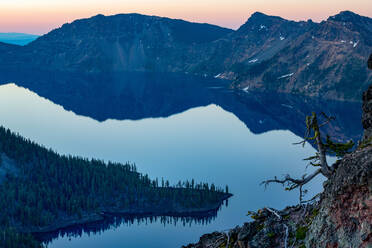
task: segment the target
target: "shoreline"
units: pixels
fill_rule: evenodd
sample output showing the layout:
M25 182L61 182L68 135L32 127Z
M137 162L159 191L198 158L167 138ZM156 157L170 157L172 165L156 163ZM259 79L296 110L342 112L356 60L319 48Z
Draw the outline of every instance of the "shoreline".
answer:
M226 200L233 196L232 194L225 194L218 202L208 207L195 208L187 209L177 208L165 210L166 209L152 209L148 210L144 209L131 209L127 210L113 209L103 209L97 212L83 214L81 218L74 216L67 217L57 221L53 224L43 227L33 227L29 228L25 227L18 227L17 229L22 233L29 233L35 236L43 237L42 236L58 232L67 229L87 225L96 223L98 224L113 217L120 217L124 218L127 217L138 218L167 216L170 217L205 217L214 216Z

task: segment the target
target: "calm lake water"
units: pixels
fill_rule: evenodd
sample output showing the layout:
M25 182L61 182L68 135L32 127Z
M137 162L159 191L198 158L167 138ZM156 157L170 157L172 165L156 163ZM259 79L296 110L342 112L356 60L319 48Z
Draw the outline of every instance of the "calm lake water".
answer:
M240 225L249 220L246 216L247 211L268 206L279 209L298 202L298 191L286 192L280 185L273 185L266 189L259 184L264 179L289 173L295 177L311 170L302 159L313 154L315 150L308 144L304 148L291 144L300 141L304 130L303 118L312 111L324 111L337 117L336 122L326 130L340 140L357 139L361 133L360 120L360 104L314 100L295 96L257 93L233 92L226 88L226 82L159 75L140 75L105 77L78 77L72 75L64 77L52 77L3 79L2 83L14 82L29 89L12 84L0 85L0 124L36 142L61 153L121 162L134 162L140 172L148 174L152 178L163 177L171 182L193 178L197 181L206 181L221 186L228 185L234 196L229 199L228 206L223 206L216 217L208 223L193 223L185 226L180 223L163 224L160 220L107 227L106 231L73 233L53 239L48 248L69 247L180 247L191 242L196 242L202 234L214 231L220 231ZM321 191L323 178L318 176L308 187L310 196Z

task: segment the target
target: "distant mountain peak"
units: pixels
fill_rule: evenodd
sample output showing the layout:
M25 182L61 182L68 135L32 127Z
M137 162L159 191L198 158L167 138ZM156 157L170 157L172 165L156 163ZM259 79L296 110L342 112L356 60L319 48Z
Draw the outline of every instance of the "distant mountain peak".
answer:
M267 16L269 16L261 12L257 11L253 13L250 18L260 17Z
M270 30L272 27L277 26L290 24L289 25L295 24L297 22L287 20L282 18L283 17L267 15L261 12L254 12L248 19L238 30L238 32L244 32L242 33L251 32L262 32L260 33Z
M332 16L329 17L328 20L342 22L354 22L358 21L363 17L351 11L341 11L339 14Z
M342 25L353 32L359 33L360 37L363 41L367 45L371 46L372 44L371 35L372 37L372 18L366 16L362 16L357 14L350 11L343 11L338 14L330 17L327 20L328 23L334 23L338 25Z
M280 20L284 21L284 19L278 16L273 16L265 14L261 12L255 12L248 18L247 22L263 21L274 20Z

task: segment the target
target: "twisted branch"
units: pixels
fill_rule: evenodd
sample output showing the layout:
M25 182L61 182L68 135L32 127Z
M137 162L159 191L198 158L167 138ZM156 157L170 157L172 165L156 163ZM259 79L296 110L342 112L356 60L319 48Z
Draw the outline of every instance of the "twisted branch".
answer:
M325 143L323 141L321 134L320 127L328 124L336 118L328 116L324 113L319 113L323 122L319 124L316 112L312 112L312 114L306 117L306 129L303 141L294 144L300 144L303 146L308 142L312 143L317 146L317 151L314 155L304 159L304 160L309 161L309 165L317 167L316 171L309 175L304 175L299 179L293 178L287 174L283 179L279 179L275 176L274 179L267 180L262 182L261 185L264 184L266 188L270 183L278 183L286 186L286 190L290 191L294 189L299 188L300 194L300 202L304 204L303 197L305 193L306 195L307 190L303 190L303 186L309 182L315 177L319 174L321 174L329 179L337 168L337 162L331 166L328 165L326 156L328 152L333 152L336 156L341 157L348 153L348 151L353 147L354 143L351 140L347 143L336 143L330 140L330 138L328 135Z
M283 185L284 186L285 185L289 186L285 189L291 191L292 190L304 185L310 181L319 174L323 172L322 171L320 167L319 169L316 170L316 171L309 175L307 176L305 175L301 178L303 179L295 179L291 177L287 174L284 178L285 179L280 180L275 177L274 179L266 180L261 183L262 186L262 183L266 187L271 183L279 183Z

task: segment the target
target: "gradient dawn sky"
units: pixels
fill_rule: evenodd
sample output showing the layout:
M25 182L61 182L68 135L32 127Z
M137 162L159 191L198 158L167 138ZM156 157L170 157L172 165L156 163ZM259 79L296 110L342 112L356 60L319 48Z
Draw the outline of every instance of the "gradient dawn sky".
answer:
M247 20L247 19L253 12L258 11L272 15L277 15L288 19L297 20L306 20L311 18L315 21L320 21L343 10L350 10L361 15L372 17L372 0L263 0L79 0L0 0L0 32L21 32L37 34L44 34L55 28L60 27L63 23L70 22L76 19L90 17L97 14L111 15L121 13L137 13L183 19L196 22L206 22L236 29Z

